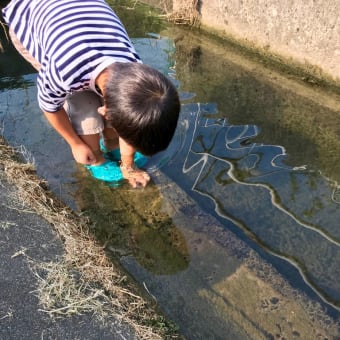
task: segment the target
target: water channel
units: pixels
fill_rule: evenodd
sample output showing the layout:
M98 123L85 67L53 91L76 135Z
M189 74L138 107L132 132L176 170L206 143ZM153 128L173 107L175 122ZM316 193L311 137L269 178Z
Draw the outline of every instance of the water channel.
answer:
M22 150L27 160L35 163L39 175L47 180L51 189L72 208L90 216L94 222L93 232L106 248L158 303L165 314L179 325L181 333L189 339L272 339L276 338L329 339L339 337L340 290L340 95L281 72L257 56L241 51L237 47L195 31L173 26L154 16L147 7L134 4L133 9L120 5L120 1L112 1L113 6L123 21L143 61L171 77L181 93L182 110L175 137L167 150L149 160L147 167L152 176L152 183L143 190L133 190L126 184L115 187L96 181L79 165L75 164L67 145L48 125L38 107L36 97L36 74L9 44L5 44L5 52L0 54L0 124L2 134L11 145Z

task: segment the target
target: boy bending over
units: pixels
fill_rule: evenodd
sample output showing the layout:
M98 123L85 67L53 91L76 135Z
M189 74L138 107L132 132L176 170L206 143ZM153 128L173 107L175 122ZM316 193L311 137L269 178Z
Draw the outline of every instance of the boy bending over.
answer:
M37 81L39 105L49 122L70 146L75 160L87 167L95 178L106 181L114 181L116 177L116 164L113 160L121 159L120 168L123 176L134 187L147 185L150 179L147 173L136 166L141 155L150 156L166 148L170 142L176 129L180 108L180 104L177 91L169 79L156 70L143 64L136 52L120 20L104 0L12 0L3 10L3 16L9 27L9 32L14 45L18 50L39 72Z

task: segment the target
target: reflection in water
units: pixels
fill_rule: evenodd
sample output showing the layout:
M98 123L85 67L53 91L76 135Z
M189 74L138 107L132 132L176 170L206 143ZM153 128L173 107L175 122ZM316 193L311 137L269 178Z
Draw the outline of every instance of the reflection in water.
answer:
M176 228L171 219L162 209L162 198L157 187L151 184L142 190L133 190L128 185L113 189L103 183L99 183L88 174L82 167L76 174L78 180L79 188L75 195L79 210L95 222L92 231L100 242L111 255L133 255L140 264L154 274L173 274L186 268L189 261L186 243L180 231Z
M323 300L340 307L340 247L340 231L335 224L340 220L339 201L335 200L337 184L323 177L320 173L309 171L307 167L290 167L284 163L286 154L284 148L280 146L259 144L251 142L259 133L259 129L253 125L236 126L228 124L226 119L214 118L215 108L211 105L189 104L183 108L181 125L176 140L183 139L182 151L171 165L171 169L177 164L183 168L177 170L185 174L185 180L193 191L213 201L217 215L223 220L227 220L243 230L247 236L254 240L268 252L285 260L297 268L305 281Z
M322 171L324 175L335 180L340 184L340 174L338 166L340 162L340 93L329 93L322 89L314 88L293 79L287 74L283 75L267 66L263 59L260 64L254 60L255 56L249 57L235 48L220 41L215 41L189 30L183 31L179 30L175 38L176 46L175 56L176 62L176 75L181 84L181 89L196 93L195 102L208 103L216 103L218 110L216 116L228 119L229 124L242 126L251 124L257 126L262 132L255 141L269 145L283 145L289 156L285 160L292 166L299 164L308 164L311 168Z

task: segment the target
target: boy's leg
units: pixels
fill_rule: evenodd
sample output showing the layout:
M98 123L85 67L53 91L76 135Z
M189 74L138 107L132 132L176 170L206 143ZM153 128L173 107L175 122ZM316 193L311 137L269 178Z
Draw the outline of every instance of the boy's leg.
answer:
M105 160L100 150L99 142L100 134L104 128L103 118L98 113L98 107L101 106L101 98L93 92L88 90L83 91L77 92L67 97L64 106L64 108L68 115L74 130L81 139L91 148L97 159L96 165L103 163Z
M102 133L103 135L103 139L105 148L109 151L114 150L119 148L119 137L116 131L109 122L104 120L104 129Z

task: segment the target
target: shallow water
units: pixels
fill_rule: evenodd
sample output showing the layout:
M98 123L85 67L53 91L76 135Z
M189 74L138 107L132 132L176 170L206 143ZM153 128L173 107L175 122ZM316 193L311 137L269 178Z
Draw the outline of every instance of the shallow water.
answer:
M147 165L154 182L144 190L135 191L124 185L115 189L92 179L82 167L75 164L66 143L48 126L36 103L35 74L11 49L0 55L0 118L3 134L11 145L21 147L28 160L34 160L39 175L47 179L51 189L73 208L87 214L95 221L93 232L106 248L157 300L167 315L177 322L187 338L225 338L226 331L230 338L268 338L277 334L289 338L299 333L303 339L316 334L332 337L337 335L335 321L340 315L340 171L340 100L338 95L305 84L289 75L280 74L254 58L250 58L231 46L194 32L169 26L144 11L121 10L121 15L144 62L169 75L178 87L182 101L182 111L176 135L168 150L152 158ZM137 31L133 31L135 21L142 23ZM290 317L292 313L300 314L300 319Z

